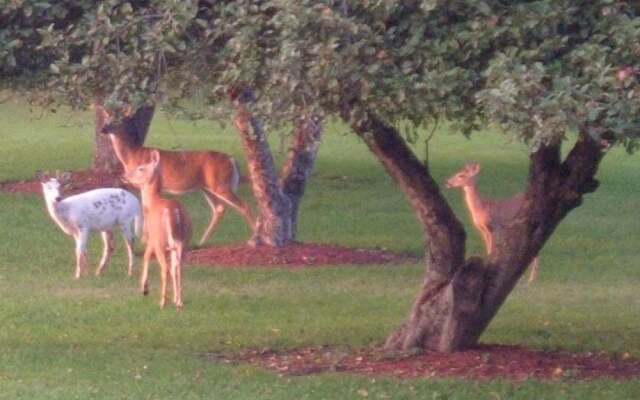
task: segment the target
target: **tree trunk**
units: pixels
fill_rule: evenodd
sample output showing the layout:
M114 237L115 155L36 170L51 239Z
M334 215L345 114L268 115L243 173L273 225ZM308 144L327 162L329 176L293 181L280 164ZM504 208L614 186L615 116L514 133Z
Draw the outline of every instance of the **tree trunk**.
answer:
M394 350L405 350L416 348L446 352L456 351L474 346L529 264L567 213L579 205L583 194L594 191L597 186L594 176L603 153L596 143L586 135L582 136L565 161L560 163L560 146L545 146L531 155L529 184L524 205L511 225L495 233L496 249L487 260L475 256L465 260L464 247L465 236L463 228L440 193L436 184L396 130L369 114L355 121L347 111L343 116L363 140L404 192L413 208L425 232L425 248L427 267L423 286L414 303L408 320L386 340L385 347Z
M315 162L321 141L322 129L321 122L314 117L301 118L295 129L292 143L282 169L280 180L280 185L284 195L288 197L291 204L290 214L291 238L294 241L297 237L297 228L299 208L307 182L314 168Z
M122 167L114 151L110 140L108 136L102 133L102 130L105 124L104 114L98 109L103 107L101 103L96 102L94 106L94 156L92 165L92 169L99 173L114 175L119 175L122 171Z
M247 110L243 104L237 101L236 106L235 126L241 138L248 166L253 192L257 202L259 213L253 238L249 241L251 245L266 245L280 247L293 239L291 221L291 202L279 186L274 162L268 141L262 126Z
M299 207L306 185L314 166L320 142L322 131L321 123L314 117L302 117L295 128L293 140L281 172L282 176L278 179L272 154L266 135L260 121L251 114L247 107L254 101L253 91L249 88L237 88L230 91L229 95L236 109L234 122L242 141L254 195L259 211L254 235L249 242L250 245L266 245L280 247L296 239Z
M583 196L596 190L598 186L595 176L600 162L604 155L603 148L586 134L581 134L580 138L565 160L561 161L561 145L543 146L530 156L530 171L524 205L511 225L494 232L496 251L483 265L486 272L479 279L475 279L474 285L478 288L479 300L474 306L467 309L457 328L458 334L462 339L456 346L452 346L451 350L458 350L475 345L481 335L513 289L533 259L538 253L566 215L581 204ZM452 287L460 285L462 279L454 277Z

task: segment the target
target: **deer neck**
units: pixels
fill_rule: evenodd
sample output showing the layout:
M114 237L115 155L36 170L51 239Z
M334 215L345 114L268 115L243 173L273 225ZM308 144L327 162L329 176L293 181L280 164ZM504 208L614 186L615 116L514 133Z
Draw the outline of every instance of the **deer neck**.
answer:
M46 194L45 197L45 201L48 212L50 216L59 227L62 231L69 235L72 235L72 230L69 226L66 216L67 216L67 208L62 204L60 194Z
M161 199L160 195L162 186L160 176L156 174L148 183L141 187L141 196L144 207L148 209L153 208L156 203Z
M142 146L138 146L121 137L120 135L114 134L109 134L115 154L126 170L130 170L136 167L142 160L141 160L144 150Z
M464 194L465 200L470 211L472 215L476 215L482 212L486 207L485 203L480 196L480 195L474 182L473 184L467 185L463 187Z

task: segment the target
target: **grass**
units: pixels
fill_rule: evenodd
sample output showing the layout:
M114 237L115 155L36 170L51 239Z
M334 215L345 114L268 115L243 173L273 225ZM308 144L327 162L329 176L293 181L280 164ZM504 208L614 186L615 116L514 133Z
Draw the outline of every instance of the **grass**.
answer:
M302 377L283 377L248 366L218 364L207 359L206 353L257 348L287 349L302 346L332 345L345 349L378 344L405 318L422 280L423 265L340 267L295 270L254 268L234 269L191 267L185 272L185 311L159 310L157 273L153 270L150 297L144 298L136 292L136 280L126 278L124 249L119 240L113 260L104 277L73 280L72 242L47 217L41 196L0 193L0 399L164 399L358 399L413 399L554 398L563 399L640 398L640 381L555 382L471 382L460 380L399 380L330 374ZM486 342L521 344L535 348L624 353L640 358L640 307L637 244L638 177L637 160L615 149L602 164L600 189L566 219L541 254L541 280L533 286L519 285L481 339ZM404 199L361 142L338 125L328 126L315 172L302 206L300 234L302 240L365 247L377 246L418 255L422 253L422 233ZM91 163L92 130L90 114L65 112L38 117L21 104L0 104L0 123L3 128L0 150L0 181L28 179L38 170L83 169ZM434 176L440 183L470 159L482 163L481 192L506 196L520 189L526 173L526 150L493 132L483 132L468 140L442 129L432 143L431 159ZM242 158L241 147L234 134L213 124L171 121L158 114L153 124L148 143L163 147L216 148ZM247 228L238 215L230 212L213 238L213 244L238 242L248 238ZM196 193L183 198L200 235L209 216L204 201ZM457 214L471 227L459 192L445 191ZM471 253L483 250L478 235L470 229L469 246ZM95 264L101 248L96 236L90 243L90 256ZM249 188L243 187L242 197L251 198Z

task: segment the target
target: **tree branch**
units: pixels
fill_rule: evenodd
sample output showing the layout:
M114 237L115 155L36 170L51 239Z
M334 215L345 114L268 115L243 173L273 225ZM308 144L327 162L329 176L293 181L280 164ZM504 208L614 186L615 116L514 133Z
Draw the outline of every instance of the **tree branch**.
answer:
M395 128L386 124L371 113L367 112L365 118L348 117L345 121L350 123L355 132L361 137L389 174L398 184L413 208L425 232L425 248L428 261L427 277L438 281L451 279L455 272L464 265L466 235L463 227L442 195L437 184ZM343 118L352 113L343 113Z

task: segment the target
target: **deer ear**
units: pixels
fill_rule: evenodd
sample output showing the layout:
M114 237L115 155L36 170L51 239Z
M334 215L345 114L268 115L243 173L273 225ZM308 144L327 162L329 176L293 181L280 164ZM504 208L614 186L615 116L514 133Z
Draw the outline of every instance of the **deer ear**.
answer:
M134 113L134 111L132 105L128 104L127 105L123 107L123 113L124 117L129 117L133 115Z
M153 150L151 153L151 157L152 163L156 165L158 164L160 160L160 156L158 150Z
M35 179L42 183L46 182L48 179L46 172L39 170L38 169L35 173Z
M476 174L481 171L479 170L481 169L480 164L473 162L475 163L469 163L467 166L467 170L471 173Z

